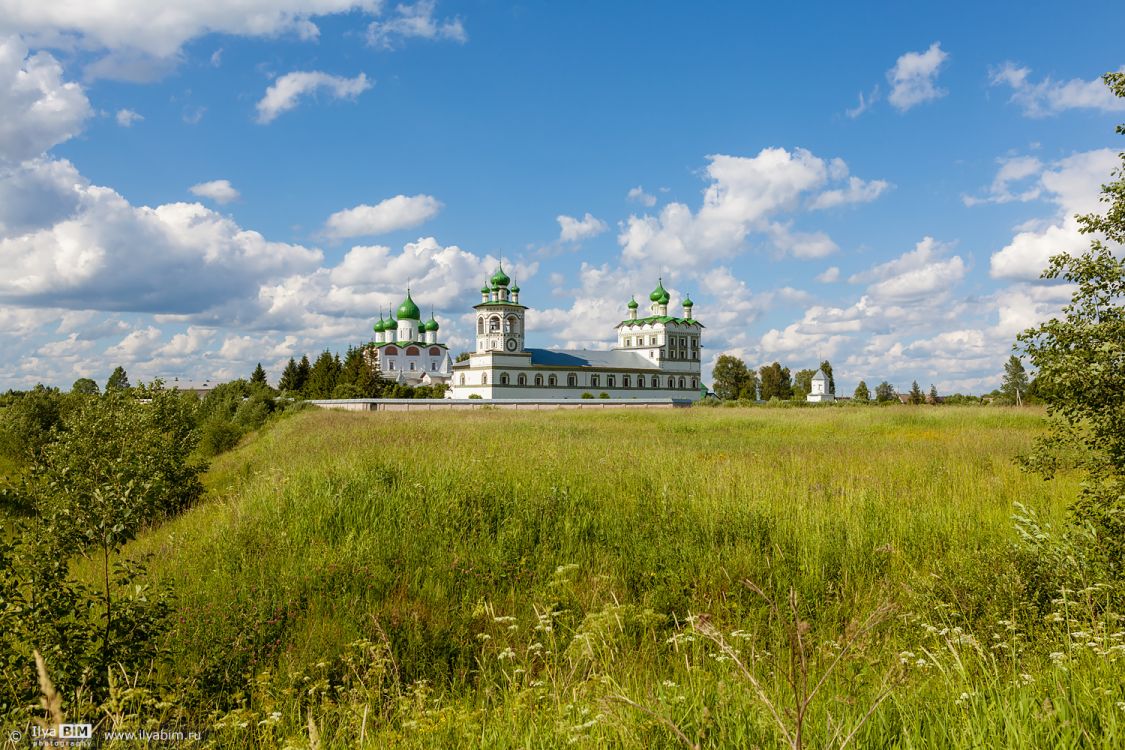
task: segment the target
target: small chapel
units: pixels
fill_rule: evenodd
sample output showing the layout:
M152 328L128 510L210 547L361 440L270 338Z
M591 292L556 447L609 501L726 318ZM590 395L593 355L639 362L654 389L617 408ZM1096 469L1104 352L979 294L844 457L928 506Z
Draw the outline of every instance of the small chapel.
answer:
M423 322L421 312L408 289L404 301L397 307L397 320L392 309L385 320L382 315L373 327L374 337L370 352L371 364L379 370L383 377L400 384L415 386L449 384L452 364L447 345L439 341L440 326L431 312L429 320Z

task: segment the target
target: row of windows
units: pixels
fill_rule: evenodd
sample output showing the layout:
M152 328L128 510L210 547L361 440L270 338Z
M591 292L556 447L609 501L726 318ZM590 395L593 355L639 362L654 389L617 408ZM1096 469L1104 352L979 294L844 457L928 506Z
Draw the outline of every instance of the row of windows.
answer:
M419 348L414 346L405 347L404 354L408 356L417 356L421 353ZM382 351L386 355L397 355L399 352L396 346L388 346ZM442 352L441 347L431 347L428 353L432 356L440 356Z
M690 346L694 346L694 342L688 337L674 337L669 338L670 345L674 347L678 346L682 349ZM647 338L647 345L651 346L655 346L659 345L659 340L657 336L651 336ZM646 336L636 336L636 346L646 346ZM627 347L633 346L633 337L626 337L623 344Z
M416 371L416 364L413 360L408 363L408 371ZM392 371L396 370L396 363L393 361L389 361L387 370ZM434 362L431 362L431 371L437 371L438 367L438 363Z
M478 334L485 334L486 324L488 333L500 333L503 326L503 333L518 333L520 324L518 316L511 315L502 321L500 315L493 315L487 319L483 316L478 317Z
M690 378L669 376L666 387L683 389L688 388L695 389L699 387L697 378ZM661 377L654 375L649 378L638 374L635 381L637 388L646 388L646 381L652 389L662 387ZM578 375L574 373L567 373L567 387L579 387ZM632 388L634 382L631 375L621 375L621 388ZM516 386L527 386L529 381L527 374L521 373L516 376ZM590 388L601 388L601 375L590 375ZM617 375L606 375L606 388L617 388ZM558 387L558 375L553 374L546 377L546 385L550 387ZM501 373L499 377L499 385L511 385L509 373ZM543 387L545 380L543 375L535 375L533 381L535 386ZM467 375L463 372L460 376L460 385L467 385ZM488 385L488 376L486 372L482 376L482 385Z

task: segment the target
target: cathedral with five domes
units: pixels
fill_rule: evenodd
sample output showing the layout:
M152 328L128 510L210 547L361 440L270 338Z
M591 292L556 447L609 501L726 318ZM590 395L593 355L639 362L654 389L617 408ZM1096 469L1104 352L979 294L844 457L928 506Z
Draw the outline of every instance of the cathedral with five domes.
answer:
M369 356L371 363L384 377L405 385L444 385L450 383L451 361L447 346L438 341L439 325L432 313L428 321L422 322L420 310L412 298L408 288L406 297L397 309L397 320L394 311L389 311L386 319L381 315L373 327L374 339Z

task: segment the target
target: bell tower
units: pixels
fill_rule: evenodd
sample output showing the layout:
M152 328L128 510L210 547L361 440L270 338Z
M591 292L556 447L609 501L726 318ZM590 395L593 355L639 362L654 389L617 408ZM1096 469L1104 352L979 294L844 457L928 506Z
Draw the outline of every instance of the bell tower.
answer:
M492 352L513 354L523 352L525 344L525 306L519 304L519 289L503 270L501 264L481 289L482 302L474 307L477 313L476 332L476 353Z

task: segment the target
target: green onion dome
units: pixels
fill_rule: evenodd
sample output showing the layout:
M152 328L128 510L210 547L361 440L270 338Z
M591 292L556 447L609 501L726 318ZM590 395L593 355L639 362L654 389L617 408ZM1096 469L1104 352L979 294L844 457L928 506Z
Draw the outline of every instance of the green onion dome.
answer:
M519 285L513 282L513 284L510 290L513 294L514 293L518 294L520 291Z
M390 333L397 333L397 322L391 313L388 313L388 318L384 324L384 331Z
M664 288L662 284L662 279L659 279L657 288L650 294L650 300L659 304L667 304L670 299L670 295Z
M421 313L419 309L412 299L408 288L407 296L397 309L399 319L416 320L420 320Z
M379 320L375 323L373 327L373 331L377 333L383 333L386 329L386 324L381 314Z
M502 264L500 264L490 280L494 288L500 286L507 286L511 280L507 274L505 274L502 268Z
M432 314L430 320L424 323L420 329L424 332L437 332L440 327L438 323Z
M634 310L638 308L639 306L634 297L632 297L627 305L628 309Z
M486 280L485 284L482 286L481 291L482 294L487 294L490 292L490 288L488 280Z
M691 308L694 304L690 298L690 296L686 296L683 302L683 307L687 308Z

